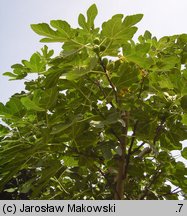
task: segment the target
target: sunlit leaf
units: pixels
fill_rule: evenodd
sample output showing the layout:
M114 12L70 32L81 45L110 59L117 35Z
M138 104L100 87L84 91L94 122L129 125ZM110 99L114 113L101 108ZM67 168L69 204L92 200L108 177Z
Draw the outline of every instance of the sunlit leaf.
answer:
M87 24L89 28L93 28L94 26L94 21L98 13L97 8L95 4L93 4L87 11Z
M33 102L35 101L33 101L27 97L23 97L22 99L21 97L21 102L26 108L26 109L30 110L39 111L46 111L44 109L40 107L35 103Z
M136 24L141 21L142 17L143 19L143 14L134 14L136 15L132 15L125 17L125 18L123 22L123 25L126 27L130 27Z

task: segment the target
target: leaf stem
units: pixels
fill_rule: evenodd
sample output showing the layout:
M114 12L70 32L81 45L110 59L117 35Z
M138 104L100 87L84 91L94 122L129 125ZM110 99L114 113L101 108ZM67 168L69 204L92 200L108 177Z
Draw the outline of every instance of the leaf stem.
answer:
M113 91L116 103L118 104L119 103L116 89L115 85L113 83L110 78L107 70L104 64L103 63L103 62L100 56L99 55L98 53L97 56L98 56L101 67L102 67L108 81Z

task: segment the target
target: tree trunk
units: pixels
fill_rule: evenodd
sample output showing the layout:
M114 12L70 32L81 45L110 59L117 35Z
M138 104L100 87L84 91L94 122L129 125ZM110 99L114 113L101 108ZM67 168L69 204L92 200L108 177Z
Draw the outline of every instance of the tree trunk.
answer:
M125 166L125 158L123 157L121 157L120 161L119 159L118 173L116 179L116 185L114 197L115 200L120 200L124 199L124 184L125 180L124 176Z
M115 200L120 200L124 199L124 186L126 175L126 148L128 140L127 141L128 126L129 116L129 112L123 112L121 115L121 117L125 124L125 127L122 127L122 135L120 139L120 143L119 146L121 149L121 153L120 158L118 164L118 173L116 177L116 185L114 197Z

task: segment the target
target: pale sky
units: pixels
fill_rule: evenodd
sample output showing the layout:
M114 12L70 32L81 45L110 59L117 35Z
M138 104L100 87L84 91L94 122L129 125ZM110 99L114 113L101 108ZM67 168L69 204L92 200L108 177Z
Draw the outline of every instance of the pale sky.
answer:
M87 9L91 4L96 3L99 11L99 14L96 20L96 25L101 25L103 21L107 20L113 15L119 13L127 15L142 13L144 14L144 18L138 26L139 30L137 34L141 34L146 30L151 31L155 36L159 37L163 36L183 33L187 33L187 27L186 23L187 19L187 0L0 0L0 31L1 29L0 39L0 101L5 103L12 94L21 90L24 89L23 82L19 81L8 81L8 78L2 76L2 72L10 71L10 66L21 61L23 59L28 59L32 54L43 46L39 41L40 37L33 32L30 27L30 23L48 22L53 19L63 19L67 21L75 27L78 26L77 19L79 13L85 13ZM53 48L59 47L59 44L54 45L50 44L48 45Z

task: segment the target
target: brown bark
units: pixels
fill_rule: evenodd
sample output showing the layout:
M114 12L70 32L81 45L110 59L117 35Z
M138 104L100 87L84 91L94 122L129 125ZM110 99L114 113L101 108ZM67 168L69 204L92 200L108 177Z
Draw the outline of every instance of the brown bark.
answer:
M120 140L120 145L119 145L121 149L121 154L118 163L118 173L116 177L116 185L114 197L115 200L120 200L124 199L124 190L125 190L124 186L126 175L125 176L126 162L126 153L127 139L128 125L129 117L129 113L127 112L125 112L121 114L121 117L125 123L125 127L122 128L122 136Z
M116 179L116 186L114 198L116 200L120 200L124 199L124 185L125 181L124 183L125 179L124 177L125 163L125 158L121 158L119 161L118 172Z

